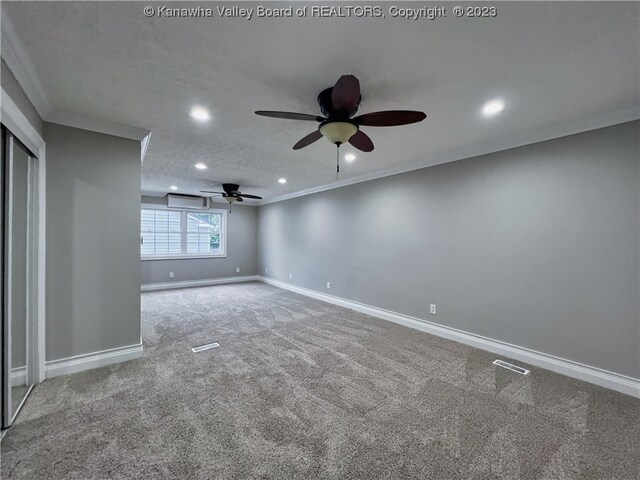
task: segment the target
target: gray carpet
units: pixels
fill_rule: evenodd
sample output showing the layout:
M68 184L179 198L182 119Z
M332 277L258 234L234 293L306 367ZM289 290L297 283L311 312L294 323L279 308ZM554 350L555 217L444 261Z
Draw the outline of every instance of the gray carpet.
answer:
M316 479L640 479L640 400L535 368L525 377L490 365L496 356L266 285L247 283L142 294L144 358L105 368L49 380L35 388L16 424L2 441L2 479ZM191 346L217 341L221 347L198 354L190 353Z

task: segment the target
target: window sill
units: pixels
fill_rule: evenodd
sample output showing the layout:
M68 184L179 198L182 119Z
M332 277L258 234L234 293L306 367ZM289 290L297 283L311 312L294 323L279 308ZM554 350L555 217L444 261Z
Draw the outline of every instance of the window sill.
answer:
M227 258L227 254L205 255L201 255L195 254L193 255L187 255L151 256L141 257L141 261L171 260L199 259Z

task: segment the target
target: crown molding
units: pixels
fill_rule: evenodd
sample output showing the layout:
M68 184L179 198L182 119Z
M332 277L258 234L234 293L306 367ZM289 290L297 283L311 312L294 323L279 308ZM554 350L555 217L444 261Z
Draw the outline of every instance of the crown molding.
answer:
M142 142L149 137L152 131L145 129L102 120L70 112L55 110L45 119L47 122L110 135L136 140ZM144 146L144 153L146 153L146 143Z
M24 45L18 36L12 23L6 14L1 16L1 25L0 23L2 50L1 53L3 59L11 71L38 113L44 120L52 111L53 107L41 82L36 69Z
M0 88L0 119L4 125L12 131L29 150L39 157L45 149L45 141L25 116L4 88Z
M26 48L20 39L9 17L5 14L1 16L0 30L2 47L1 54L2 58L29 100L44 121L91 131L142 141L141 160L144 160L149 140L150 130L116 123L56 109L51 102L41 81L36 69Z
M160 197L164 197L168 192L159 191L151 190L146 190L142 189L141 192L141 196Z
M141 144L141 163L143 163L146 155L151 136L151 132L149 132L149 134L142 139Z
M450 152L407 164L401 165L310 188L260 201L259 205L265 205L342 187L395 175L420 169L515 148L542 142L562 137L607 127L640 119L640 106L618 110L602 115L579 120L579 121L548 127L529 133Z

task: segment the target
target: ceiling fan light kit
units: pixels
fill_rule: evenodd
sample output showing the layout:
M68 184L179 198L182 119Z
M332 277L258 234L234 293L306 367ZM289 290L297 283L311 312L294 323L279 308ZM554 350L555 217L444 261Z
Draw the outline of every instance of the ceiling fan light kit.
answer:
M351 123L338 121L322 124L319 129L320 133L332 143L339 145L347 143L350 139L358 130L357 126Z
M271 111L255 111L258 115L284 119L315 121L320 123L319 128L303 138L293 146L294 151L303 148L315 142L324 136L339 149L340 145L348 142L354 147L364 152L373 151L374 145L370 138L360 130L360 126L373 126L380 127L405 125L420 122L426 118L424 112L401 110L376 112L353 117L357 111L361 100L359 80L354 75L342 75L333 87L325 89L318 95L317 100L324 117L313 115L289 112ZM339 173L339 157L336 171Z

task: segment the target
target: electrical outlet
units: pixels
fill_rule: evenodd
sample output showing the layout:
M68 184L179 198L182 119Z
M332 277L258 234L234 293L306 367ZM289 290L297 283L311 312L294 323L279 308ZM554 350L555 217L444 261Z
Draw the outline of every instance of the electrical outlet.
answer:
M268 268L265 268L265 274L268 274Z
M174 278L174 272L169 272L169 278Z
M240 271L240 267L236 267L236 273L239 273Z
M435 315L436 315L437 310L436 309L436 304L430 304L430 314Z
M293 276L290 272L289 277L290 281L293 277Z
M327 289L330 289L331 287L331 286L330 282L327 282L326 286L327 284Z

